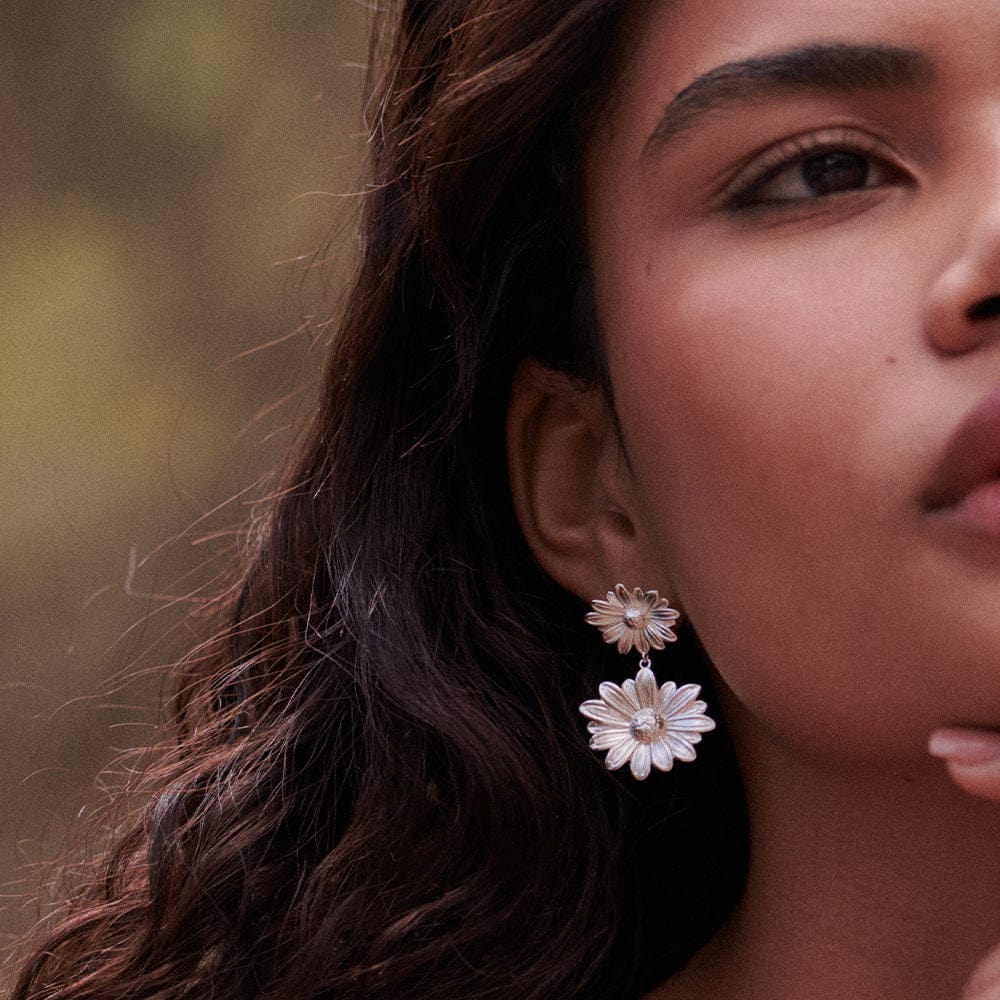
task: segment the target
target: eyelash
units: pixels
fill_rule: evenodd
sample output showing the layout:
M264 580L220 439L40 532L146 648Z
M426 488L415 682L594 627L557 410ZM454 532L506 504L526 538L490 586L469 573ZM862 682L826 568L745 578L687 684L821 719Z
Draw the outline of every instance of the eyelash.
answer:
M730 192L726 198L727 206L734 210L779 210L827 199L859 190L870 190L895 181L900 182L908 176L888 147L870 135L847 129L832 129L791 138L768 150L737 176L729 186ZM812 158L835 152L855 154L875 163L886 174L886 180L876 185L827 194L816 194L810 197L756 200L756 195L767 185L789 170Z

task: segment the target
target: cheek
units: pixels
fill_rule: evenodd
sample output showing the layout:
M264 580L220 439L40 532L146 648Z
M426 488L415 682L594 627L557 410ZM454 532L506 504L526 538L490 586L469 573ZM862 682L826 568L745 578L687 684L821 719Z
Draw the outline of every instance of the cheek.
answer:
M616 274L602 303L612 381L652 551L723 676L740 700L787 734L803 724L803 739L815 741L817 720L839 741L873 695L890 694L905 667L889 668L855 699L842 697L861 650L884 659L883 636L870 624L878 587L905 570L907 482L921 435L899 432L900 386L885 358L918 351L917 297L902 278L867 263L831 268L828 248L822 259L803 252L714 256L681 248L667 259L698 261L697 265ZM895 426L893 438L878 430Z
M871 434L894 389L885 356L899 351L916 324L914 297L881 268L831 268L828 255L812 258L800 252L715 255L678 248L667 259L701 263L642 273L642 280L617 284L625 292L609 312L609 364L630 452L661 459L649 465L647 490L697 529L704 542L756 526L750 537L811 534L822 527L818 505L828 501L842 518L850 513L845 497L874 489L880 462Z

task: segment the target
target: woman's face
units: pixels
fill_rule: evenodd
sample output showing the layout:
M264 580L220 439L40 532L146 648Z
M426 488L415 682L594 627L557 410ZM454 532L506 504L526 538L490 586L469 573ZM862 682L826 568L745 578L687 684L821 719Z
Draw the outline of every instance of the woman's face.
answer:
M588 232L599 315L648 561L635 570L670 585L728 685L752 718L793 744L846 755L912 752L940 724L1000 726L1000 401L981 403L1000 382L1000 227L1000 4L992 0L677 0L637 5L618 82L589 145L585 164ZM938 471L958 426L978 403L973 425L953 449L954 468ZM960 497L946 496L945 483L960 483Z

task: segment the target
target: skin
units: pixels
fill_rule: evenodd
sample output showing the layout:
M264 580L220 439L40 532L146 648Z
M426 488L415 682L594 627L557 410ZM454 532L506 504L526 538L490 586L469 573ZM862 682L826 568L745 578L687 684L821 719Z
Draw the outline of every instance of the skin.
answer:
M995 0L942 4L933 0L684 0L639 6L627 33L624 65L585 155L586 221L598 313L621 435L604 400L526 365L514 388L509 426L513 492L528 543L553 577L588 601L620 580L667 593L694 624L724 684L724 713L745 772L754 834L753 869L744 903L716 939L655 997L880 998L1000 997L996 959L983 960L1000 935L1000 749L1000 534L972 534L927 515L921 497L954 429L972 406L1000 383L1000 319L971 320L967 310L1000 291L1000 13ZM919 52L934 74L900 87L772 94L720 106L659 147L646 145L668 103L697 77L732 62L828 42L901 47ZM838 149L848 154L847 184L822 193L803 176L802 161ZM928 754L928 738L948 728L997 751L974 767L956 740ZM669 677L669 649L653 666Z

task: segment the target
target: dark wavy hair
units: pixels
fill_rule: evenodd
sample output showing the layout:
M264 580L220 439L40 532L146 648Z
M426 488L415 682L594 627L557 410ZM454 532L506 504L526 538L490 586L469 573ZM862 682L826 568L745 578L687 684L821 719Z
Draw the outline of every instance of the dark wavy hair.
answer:
M528 356L608 393L590 299L578 201L579 152L614 75L625 0L406 0L376 27L367 113L369 159L358 268L333 345L317 414L279 489L252 533L240 577L221 605L221 626L181 664L164 742L151 753L141 787L145 805L37 944L12 994L14 1000L391 998L395 1000L622 998L639 996L680 966L713 934L743 891L749 837L740 777L724 730L706 739L698 763L638 785L602 770L575 707L604 676L621 677L622 666L582 621L583 606L544 575L526 547L513 512L505 465L504 418L513 371ZM710 670L692 633L683 632L674 657L679 675L711 686Z

